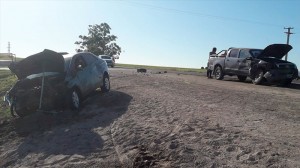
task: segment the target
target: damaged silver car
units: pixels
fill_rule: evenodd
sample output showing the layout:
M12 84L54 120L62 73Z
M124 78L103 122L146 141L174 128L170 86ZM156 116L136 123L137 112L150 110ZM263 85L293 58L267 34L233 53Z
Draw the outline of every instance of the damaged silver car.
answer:
M11 88L5 96L5 101L9 103L12 115L15 116L15 112L18 116L23 117L38 111L48 112L54 110L60 111L66 108L70 108L76 113L80 110L82 101L87 96L98 88L101 88L101 92L108 92L110 89L110 79L107 65L104 60L100 59L92 53L85 52L76 54L71 57L64 58L62 54L46 49L44 51L30 56L18 62L12 63L8 68L17 76L18 80L15 85Z

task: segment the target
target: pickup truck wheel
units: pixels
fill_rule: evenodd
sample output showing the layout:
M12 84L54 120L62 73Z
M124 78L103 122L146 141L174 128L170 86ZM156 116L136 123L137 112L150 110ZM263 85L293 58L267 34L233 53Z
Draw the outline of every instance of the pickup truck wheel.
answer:
M224 77L224 75L221 67L219 66L217 66L214 71L215 79L220 80L222 80Z
M110 89L110 80L107 74L105 74L103 78L103 83L101 87L101 92L104 93L109 91Z
M244 82L246 80L247 76L241 76L239 75L237 76L240 82Z
M264 79L264 71L262 69L258 69L254 77L254 79L252 79L253 84L258 85L262 84L262 83Z

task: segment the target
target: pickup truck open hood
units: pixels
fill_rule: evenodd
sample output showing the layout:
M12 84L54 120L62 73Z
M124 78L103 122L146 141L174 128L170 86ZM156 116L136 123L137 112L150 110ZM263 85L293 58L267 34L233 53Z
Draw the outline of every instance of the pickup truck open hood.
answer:
M62 55L56 52L46 49L45 50L39 53L29 56L26 58L18 62L14 62L9 65L9 69L14 73L17 75L18 79L23 79L30 75L35 74L37 74L45 72L54 72L63 73L64 71L64 59Z
M261 52L261 53L258 57L258 58L265 57L273 57L279 59L280 59L286 55L292 48L292 46L285 44L273 44L268 46Z

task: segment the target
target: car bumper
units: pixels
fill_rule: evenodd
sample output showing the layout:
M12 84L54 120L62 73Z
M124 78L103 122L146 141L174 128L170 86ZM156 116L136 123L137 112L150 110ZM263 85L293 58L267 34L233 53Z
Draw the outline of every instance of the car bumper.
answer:
M114 66L116 64L113 62L106 62L107 64L107 66Z
M269 82L279 82L283 81L296 79L298 76L298 70L269 70L271 71L267 71L264 75L264 76L267 80Z

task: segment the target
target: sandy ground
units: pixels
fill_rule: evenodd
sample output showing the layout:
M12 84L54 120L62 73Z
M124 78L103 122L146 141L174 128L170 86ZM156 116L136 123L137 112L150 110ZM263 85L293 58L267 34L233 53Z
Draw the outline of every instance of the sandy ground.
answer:
M6 124L0 125L0 167L171 167L206 167L210 168L225 167L250 167L291 168L300 167L300 84L293 84L291 88L287 88L272 86L256 86L249 82L241 83L235 78L226 78L222 81L207 79L202 75L187 75L172 73L156 73L138 74L132 70L120 69L112 69L111 74L111 81L112 89L109 93L103 94L97 92L86 100L79 116L73 117L68 111L55 115L47 115L39 113L23 119L15 119Z

